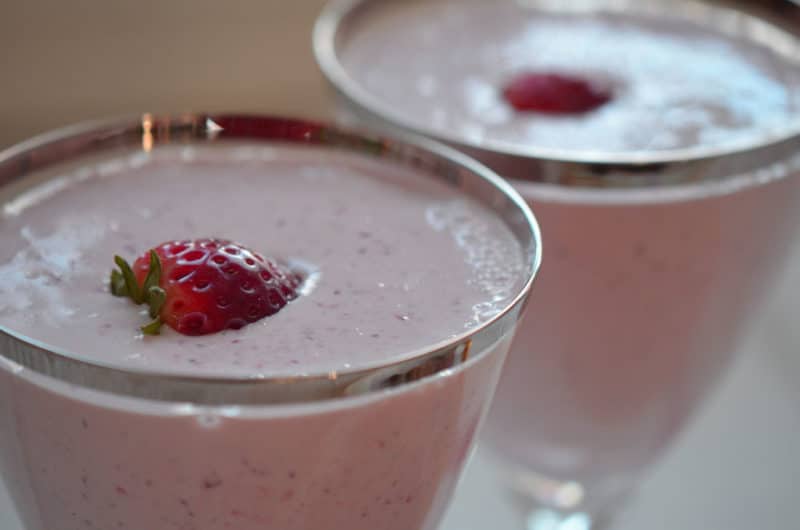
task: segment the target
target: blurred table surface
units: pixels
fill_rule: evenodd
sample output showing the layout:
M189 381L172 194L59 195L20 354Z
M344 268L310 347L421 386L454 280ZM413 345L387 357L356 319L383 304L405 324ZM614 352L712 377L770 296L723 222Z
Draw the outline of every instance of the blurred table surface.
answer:
M145 112L222 111L267 112L326 119L332 116L331 99L313 60L310 45L311 26L324 0L285 0L183 1L132 0L4 1L0 4L0 148L52 128L87 119ZM741 357L720 388L658 467L617 523L616 530L800 529L796 503L800 500L800 321L800 252L743 350ZM522 529L521 517L501 488L492 465L479 452L467 472L442 530ZM0 530L20 530L4 490L0 487Z

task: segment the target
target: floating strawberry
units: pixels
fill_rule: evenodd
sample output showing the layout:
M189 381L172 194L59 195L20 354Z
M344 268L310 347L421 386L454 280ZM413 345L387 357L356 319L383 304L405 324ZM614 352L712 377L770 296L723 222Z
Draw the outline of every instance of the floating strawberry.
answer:
M564 74L545 72L526 72L514 78L503 90L503 95L507 102L519 111L530 111L551 114L579 114L593 111L612 100L613 94L610 88L583 78Z
M120 269L111 272L110 289L115 296L128 297L137 304L147 304L153 321L141 328L148 335L158 334L163 323L186 335L203 335L229 329L237 329L278 312L290 301L295 299L302 278L281 263L270 260L236 243L218 238L165 242L150 250L136 260L132 268L122 257L115 256L115 262Z

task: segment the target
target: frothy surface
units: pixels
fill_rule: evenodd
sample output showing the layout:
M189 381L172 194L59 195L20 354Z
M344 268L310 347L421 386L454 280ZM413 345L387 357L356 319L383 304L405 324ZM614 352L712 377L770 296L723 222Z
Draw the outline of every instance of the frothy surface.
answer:
M572 15L550 14L509 1L439 0L426 2L375 2L368 12L360 16L341 47L340 58L351 77L384 105L383 112L405 123L479 144L487 140L521 146L582 151L622 152L640 150L664 150L698 146L725 146L756 136L765 138L800 117L800 67L753 43L733 39L703 27L681 21L616 14ZM513 76L528 70L584 74L615 87L615 100L594 112L582 116L558 117L516 112L503 100L500 90Z
M519 292L525 277L522 250L508 228L488 210L439 182L392 163L318 149L230 144L223 146L164 147L149 153L122 153L55 176L5 205L0 227L0 325L79 356L120 366L176 373L263 376L309 374L364 367L400 359L464 331L496 313ZM277 314L239 330L201 337L184 337L165 327L160 337L142 337L137 328L147 320L131 302L109 295L106 284L115 252L131 259L163 240L216 236L236 240L262 254L300 260L317 271L305 294Z

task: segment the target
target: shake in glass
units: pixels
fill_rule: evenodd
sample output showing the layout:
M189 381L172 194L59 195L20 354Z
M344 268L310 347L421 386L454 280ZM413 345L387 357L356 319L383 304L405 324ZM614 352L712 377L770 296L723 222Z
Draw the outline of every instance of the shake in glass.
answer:
M677 1L506 1L439 0L424 2L333 1L318 22L314 42L321 67L342 97L342 118L393 131L400 128L442 139L474 155L508 178L537 210L549 252L536 297L513 346L487 426L485 439L508 474L509 484L531 502L530 528L585 528L613 513L720 377L779 270L794 235L800 196L800 47L794 36L742 12L701 2Z
M482 166L435 144L412 144L348 134L327 126L274 118L238 116L187 116L173 119L146 117L140 122L119 122L81 127L36 139L0 154L3 202L0 266L0 473L28 530L141 529L434 529L449 498L486 409L539 260L538 232L530 211L514 191Z

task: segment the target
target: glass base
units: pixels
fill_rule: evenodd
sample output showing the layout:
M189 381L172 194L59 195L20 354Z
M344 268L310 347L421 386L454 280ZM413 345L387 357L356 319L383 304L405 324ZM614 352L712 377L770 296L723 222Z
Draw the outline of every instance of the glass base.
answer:
M590 515L582 512L575 512L571 513L563 512L558 512L544 508L539 508L532 511L528 516L526 520L526 530L596 530L602 526L597 525Z
M525 514L525 530L604 530L610 527L614 517L620 510L625 500L629 498L632 490L630 486L612 492L606 488L602 492L576 481L560 481L525 470L505 468L502 472L504 481L519 512Z
M614 518L609 516L593 515L583 512L561 512L541 507L532 509L527 515L524 530L610 530L614 522Z

